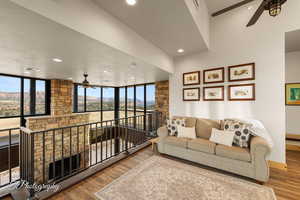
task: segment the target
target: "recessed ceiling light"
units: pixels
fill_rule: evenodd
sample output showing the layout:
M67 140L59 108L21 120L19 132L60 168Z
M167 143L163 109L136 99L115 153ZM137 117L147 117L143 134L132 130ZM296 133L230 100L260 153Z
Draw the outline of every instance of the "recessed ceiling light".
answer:
M24 71L24 74L30 74L30 72L28 71Z
M103 72L105 73L109 72L105 70Z
M66 79L71 80L74 78L70 77Z
M58 58L54 58L52 60L55 62L59 62L57 63L63 62L63 60Z
M131 6L134 6L137 2L137 0L126 0L126 3Z
M248 6L248 10L249 10L253 9L253 6Z
M179 53L183 53L184 51L184 49L178 49L177 52Z

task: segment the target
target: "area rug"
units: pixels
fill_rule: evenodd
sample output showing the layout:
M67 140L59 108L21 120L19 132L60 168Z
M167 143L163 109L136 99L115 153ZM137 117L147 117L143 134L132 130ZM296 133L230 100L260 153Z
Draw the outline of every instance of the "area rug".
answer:
M197 167L180 162L157 156L153 156L111 183L95 194L99 200L276 200L275 194L271 188L260 185L237 178L221 174Z

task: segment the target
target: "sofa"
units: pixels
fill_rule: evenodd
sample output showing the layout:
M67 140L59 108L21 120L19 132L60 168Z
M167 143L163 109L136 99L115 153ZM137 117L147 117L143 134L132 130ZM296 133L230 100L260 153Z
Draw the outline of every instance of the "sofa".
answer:
M270 148L267 142L262 137L254 136L251 138L249 148L242 148L235 146L232 147L214 143L209 140L211 134L212 128L223 129L222 121L201 118L183 117L178 116L174 119L178 118L185 119L186 127L195 127L197 139L180 138L173 136L169 136L167 127L162 127L158 129L159 142L157 143L158 153L165 154L191 161L215 168L223 170L257 180L259 182L267 182L269 178L269 166L266 157L270 152Z

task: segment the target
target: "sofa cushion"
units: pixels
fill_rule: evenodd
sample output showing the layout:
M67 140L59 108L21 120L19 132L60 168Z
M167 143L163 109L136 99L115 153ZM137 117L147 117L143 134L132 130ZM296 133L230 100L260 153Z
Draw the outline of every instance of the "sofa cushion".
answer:
M164 139L164 143L167 144L180 147L187 148L187 143L189 139L185 138L179 138L172 136L168 136Z
M209 139L211 135L212 128L220 129L220 125L219 121L212 120L208 119L200 118L196 120L196 131L197 137L204 139Z
M193 139L188 141L187 146L187 148L192 150L197 151L213 154L215 154L215 150L216 144L212 142L211 142L208 140L199 138L197 139Z
M251 161L251 157L249 149L245 148L243 148L235 146L230 147L230 146L221 145L217 145L216 148L216 155L229 158L236 160L244 161L249 162Z
M185 127L194 127L196 126L196 122L197 118L191 117L174 116L173 119L185 119Z

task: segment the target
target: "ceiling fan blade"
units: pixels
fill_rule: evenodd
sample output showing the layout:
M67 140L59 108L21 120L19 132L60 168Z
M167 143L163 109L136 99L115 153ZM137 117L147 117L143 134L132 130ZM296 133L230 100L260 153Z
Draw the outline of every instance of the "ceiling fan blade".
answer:
M258 20L262 14L265 10L265 6L272 0L263 0L263 1L259 7L256 11L255 13L250 20L247 25L247 27L254 25Z
M212 17L215 17L229 11L242 6L251 2L255 0L244 0L238 3L223 9L212 14Z

